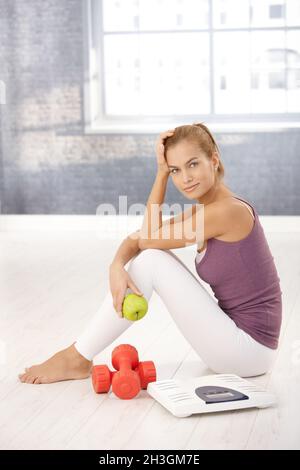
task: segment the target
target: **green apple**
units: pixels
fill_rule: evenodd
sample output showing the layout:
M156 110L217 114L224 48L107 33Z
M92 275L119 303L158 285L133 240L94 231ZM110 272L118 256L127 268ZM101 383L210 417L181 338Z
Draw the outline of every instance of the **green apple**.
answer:
M148 310L148 305L147 300L143 296L132 293L126 295L123 302L122 311L124 317L129 320L134 321L139 320L145 316Z

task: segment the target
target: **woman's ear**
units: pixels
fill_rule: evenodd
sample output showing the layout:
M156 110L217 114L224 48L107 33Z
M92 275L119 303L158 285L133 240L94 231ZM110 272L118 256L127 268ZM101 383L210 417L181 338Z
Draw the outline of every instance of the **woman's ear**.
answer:
M219 157L218 152L214 151L213 154L212 161L213 159L213 165L215 166L219 166Z

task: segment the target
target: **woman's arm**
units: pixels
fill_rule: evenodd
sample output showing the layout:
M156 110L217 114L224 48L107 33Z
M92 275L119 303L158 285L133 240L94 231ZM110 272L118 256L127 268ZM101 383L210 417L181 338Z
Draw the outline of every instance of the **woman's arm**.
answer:
M147 240L152 238L153 234L159 230L163 224L161 206L164 201L168 179L170 172L164 153L164 142L166 138L171 136L174 132L173 129L160 134L156 144L157 172L155 180L150 194L148 198L147 204L142 225L140 239Z
M134 257L141 250L140 245L140 239L142 238L151 239L151 234L158 231L163 224L162 220L161 205L164 201L167 183L170 172L164 155L164 139L173 134L173 129L165 132L161 133L156 143L157 169L156 177L150 195L148 199L142 226L142 228L127 236L120 245L110 266L110 268L117 267L124 267L130 259Z
M160 229L163 224L162 218L162 214L160 206L164 200L168 178L168 174L164 172L158 171L148 200L143 221L142 228L127 236L120 245L110 266L111 267L117 266L120 267L124 267L131 258L133 258L140 250L140 239L151 239L151 235L155 232Z
M142 230L143 230L143 238L151 238L151 229L153 234L156 231L163 225L162 218L161 209L155 212L154 219L153 216L153 208L151 213L151 208L153 204L160 205L164 200L168 178L166 174L158 171L152 190L148 199L147 205L142 226L143 228L132 233L125 238L119 247L111 264L110 263L110 268L119 267L124 267L128 262L132 258L141 250L139 244Z
M119 247L111 264L109 268L116 267L124 267L128 262L132 258L140 251L139 246L139 238L140 230L138 230L127 236L123 241Z
M148 198L147 205L145 212L141 230L141 238L146 239L151 239L153 235L162 225L162 216L161 205L164 201L168 179L168 173L158 171L150 194Z

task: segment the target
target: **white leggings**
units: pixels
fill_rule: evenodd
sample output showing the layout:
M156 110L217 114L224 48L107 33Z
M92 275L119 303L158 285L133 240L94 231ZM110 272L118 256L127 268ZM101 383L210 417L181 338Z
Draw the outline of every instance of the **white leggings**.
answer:
M147 249L140 252L131 259L127 270L133 281L149 302L154 289L160 297L183 335L203 361L214 373L230 373L245 377L260 375L266 373L272 365L276 355L276 351L261 344L241 329L237 327L233 320L219 307L217 303L197 278L179 258L171 250ZM90 361L99 353L134 323L118 316L114 308L112 296L109 289L100 307L74 345L79 353ZM132 291L129 287L127 293Z

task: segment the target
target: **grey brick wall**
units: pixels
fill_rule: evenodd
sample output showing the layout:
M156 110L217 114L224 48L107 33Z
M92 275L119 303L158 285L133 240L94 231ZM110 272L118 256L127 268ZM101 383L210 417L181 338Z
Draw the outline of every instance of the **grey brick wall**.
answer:
M118 209L118 195L126 195L128 206L134 203L146 203L155 175L155 162L154 145L157 135L83 135L83 33L81 0L0 0L0 79L6 84L6 104L0 104L0 182L1 212L5 214L94 214L100 203L111 203ZM225 182L232 191L253 202L260 214L300 215L300 171L299 152L300 136L298 130L288 130L283 132L247 133L215 133L225 167L226 175ZM165 202L170 204L191 202L176 191L171 180L168 185Z

